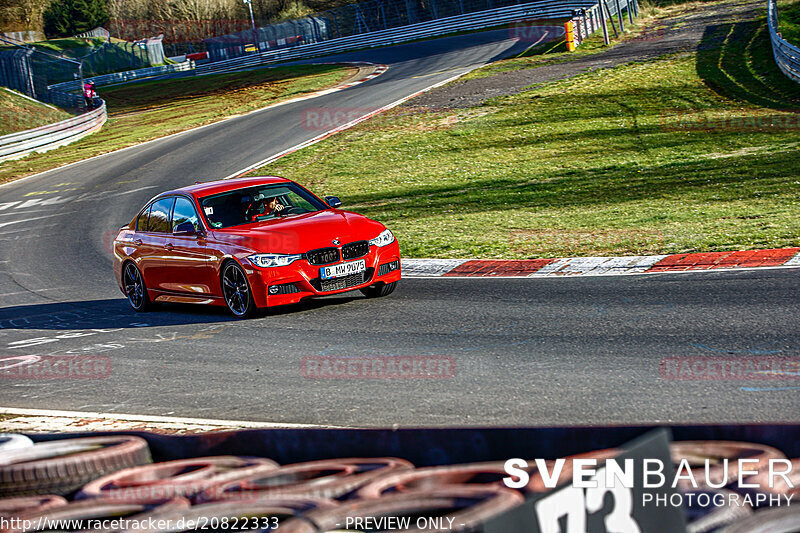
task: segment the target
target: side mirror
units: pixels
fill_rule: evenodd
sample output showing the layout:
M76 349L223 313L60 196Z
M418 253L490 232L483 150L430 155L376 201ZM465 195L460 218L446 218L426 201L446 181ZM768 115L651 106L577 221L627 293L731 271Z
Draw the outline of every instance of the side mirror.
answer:
M199 233L191 222L187 221L182 223L175 227L173 231L173 235L180 236L187 236L196 235Z
M324 198L325 200L331 208L336 208L342 205L341 201L338 197L334 196L325 196Z

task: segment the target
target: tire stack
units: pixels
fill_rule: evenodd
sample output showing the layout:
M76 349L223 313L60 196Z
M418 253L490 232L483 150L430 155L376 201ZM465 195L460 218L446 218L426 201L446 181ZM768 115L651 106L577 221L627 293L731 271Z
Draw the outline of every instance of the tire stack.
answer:
M127 519L128 528L99 530L151 532L210 530L268 531L279 526L283 533L314 533L341 530L362 520L384 517L408 518L412 526L405 531L480 531L483 523L523 503L526 497L547 491L533 461L529 462L530 483L521 491L509 489L501 482L507 475L502 461L419 468L400 458L346 458L280 465L266 458L230 456L204 457L152 463L146 441L134 436L90 437L35 443L20 435L0 435L0 517L26 519L32 528L5 529L10 533L34 532L39 519ZM757 475L745 480L764 486L768 459L786 459L779 450L756 444L717 441L673 442L671 451L676 465L685 458L693 467L712 460L711 481L720 487L684 484L678 488L684 493L728 496L738 490L738 457L754 458ZM800 504L791 507L754 509L742 506L686 508L690 533L784 533L800 531ZM793 488L784 483L768 489L771 494L800 496L800 459L795 459ZM618 456L623 450L604 449L567 457L602 460ZM571 481L571 462L567 460L558 482ZM429 526L416 530L419 517L438 517L440 522L423 522ZM151 527L160 521L172 527ZM441 518L453 518L442 528ZM723 459L730 459L726 469Z

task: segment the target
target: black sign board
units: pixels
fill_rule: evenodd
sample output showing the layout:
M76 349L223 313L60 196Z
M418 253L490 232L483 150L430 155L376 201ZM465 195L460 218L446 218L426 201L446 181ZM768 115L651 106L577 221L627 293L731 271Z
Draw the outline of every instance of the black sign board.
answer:
M618 480L611 489L605 487L604 478L605 466L598 462L596 479L600 480L596 488L577 488L570 484L559 487L551 492L535 496L520 506L487 522L483 528L483 533L687 533L683 508L669 505L669 498L676 490L671 488L674 473L669 450L669 430L659 428L623 446L624 452L616 458L618 464L623 467L625 459L633 459L633 486L625 487ZM657 475L649 478L657 487L645 488L643 475L644 459L659 461L663 466L664 483ZM649 470L655 470L657 464L653 464Z

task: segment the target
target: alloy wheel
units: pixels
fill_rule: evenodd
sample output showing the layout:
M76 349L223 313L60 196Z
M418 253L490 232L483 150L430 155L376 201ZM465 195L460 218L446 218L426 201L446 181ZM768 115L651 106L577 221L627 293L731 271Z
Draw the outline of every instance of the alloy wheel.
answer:
M242 318L250 314L253 308L252 299L246 277L244 273L239 266L234 263L229 263L225 268L222 278L222 285L224 297L229 310L237 317Z
M147 298L145 285L141 274L136 266L132 263L128 263L125 268L123 281L124 285L125 293L132 307L138 311L144 310L147 305Z

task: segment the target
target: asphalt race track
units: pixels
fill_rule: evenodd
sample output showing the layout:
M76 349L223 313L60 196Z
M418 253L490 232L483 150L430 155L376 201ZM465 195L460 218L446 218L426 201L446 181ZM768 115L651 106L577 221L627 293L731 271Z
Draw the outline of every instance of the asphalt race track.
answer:
M522 45L506 39L507 32L492 32L325 58L331 60L366 60L391 65L388 72L364 84L315 99L277 107L73 165L0 188L0 358L80 353L109 359L110 375L96 379L21 379L0 374L0 407L94 411L345 426L532 425L625 423L797 421L799 378L745 381L719 380L686 381L663 378L661 360L673 357L800 357L798 330L798 269L786 269L550 279L406 279L389 298L366 301L358 292L273 311L257 319L236 322L222 310L199 307L168 307L143 315L131 311L112 278L109 242L118 227L128 222L142 204L160 190L224 176L320 134L301 127L301 112L308 107L378 108L473 67L509 54ZM449 365L447 374L425 379L318 379L307 376L309 358L329 357L424 356Z

